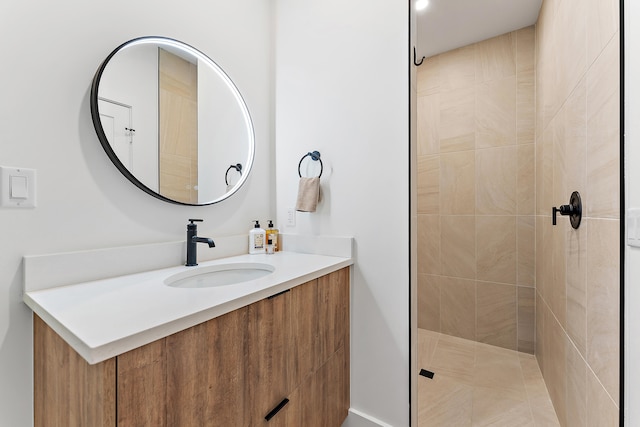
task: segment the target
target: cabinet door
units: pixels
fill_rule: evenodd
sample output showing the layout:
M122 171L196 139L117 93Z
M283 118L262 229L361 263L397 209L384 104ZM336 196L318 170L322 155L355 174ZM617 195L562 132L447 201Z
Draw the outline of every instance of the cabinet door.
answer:
M316 369L322 365L340 348L344 346L348 351L349 337L349 297L350 293L349 284L349 268L347 267L318 279L318 343Z
M289 383L287 369L289 326L289 310L290 292L286 292L263 300L248 306L247 329L247 350L245 390L245 426L278 425L285 412L285 408L268 422L264 418L289 395Z
M349 268L318 278L317 283L311 282L292 290L291 318L292 328L292 341L300 348L292 349L291 354L296 355L302 360L291 362L291 366L297 367L300 381L290 395L291 400L286 417L287 427L339 427L347 416L349 405ZM312 348L311 359L306 359L308 345ZM312 365L311 373L307 375L301 373L307 373L308 364Z
M193 427L212 426L242 426L244 413L244 361L247 343L245 336L247 316L247 308L242 308L176 334L167 337L167 426Z
M161 427L166 426L166 362L165 339L160 339L144 346L130 351L117 357L117 413L118 427L136 426Z
M340 347L327 362L311 375L307 376L302 382L290 395L291 402L286 415L286 426L291 427L340 427L348 414L349 404L349 395L348 360L346 356L346 348Z
M314 372L316 368L318 331L318 283L317 279L291 289L291 317L290 321L291 329L290 333L289 368L290 390L295 389L306 377Z
M115 423L115 388L116 384L115 369L115 357L94 365L89 364L38 316L34 315L33 319L34 337L34 427L69 427L78 426L113 427Z

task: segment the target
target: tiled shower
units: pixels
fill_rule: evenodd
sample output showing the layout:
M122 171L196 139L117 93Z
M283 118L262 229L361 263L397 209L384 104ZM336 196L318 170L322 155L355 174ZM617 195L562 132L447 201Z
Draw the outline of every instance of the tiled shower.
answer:
M534 353L535 220L534 71L534 27L529 27L427 59L419 70L418 91L418 216L419 327L510 349Z
M620 120L620 89L619 8L616 0L544 0L537 24L430 58L418 69L418 327L535 355L561 426L618 425L619 353ZM551 224L551 207L568 203L572 191L580 191L585 206L581 228L574 230L566 218L559 218L556 227Z

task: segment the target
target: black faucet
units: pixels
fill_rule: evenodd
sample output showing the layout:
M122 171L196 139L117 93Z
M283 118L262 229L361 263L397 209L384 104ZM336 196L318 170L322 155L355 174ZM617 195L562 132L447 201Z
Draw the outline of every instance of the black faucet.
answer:
M186 266L197 266L197 243L207 243L210 248L215 246L214 241L210 238L197 237L197 224L194 222L202 222L202 219L189 219L190 222L187 226L187 257Z

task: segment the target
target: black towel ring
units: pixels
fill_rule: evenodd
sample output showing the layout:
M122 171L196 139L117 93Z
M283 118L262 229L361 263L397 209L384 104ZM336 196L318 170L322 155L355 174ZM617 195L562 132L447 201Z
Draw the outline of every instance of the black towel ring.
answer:
M233 164L226 170L225 177L225 184L228 185L228 174L231 169L235 169L241 176L242 174L242 165L240 163L233 165Z
M303 156L300 160L298 167L299 176L302 177L300 169L301 167L302 162L305 158L309 156L314 161L319 161L320 163L321 168L320 173L318 177L321 177L323 172L323 164L321 158L320 159L321 155L318 151L312 151L314 152L309 152Z

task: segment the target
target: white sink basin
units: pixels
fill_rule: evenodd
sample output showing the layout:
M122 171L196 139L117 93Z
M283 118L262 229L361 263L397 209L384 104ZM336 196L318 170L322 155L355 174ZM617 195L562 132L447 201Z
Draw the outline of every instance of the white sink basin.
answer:
M169 286L180 288L206 288L232 285L260 278L272 273L275 269L272 265L261 263L231 263L229 264L222 264L203 267L195 267L187 271L177 273L165 279L164 283Z

